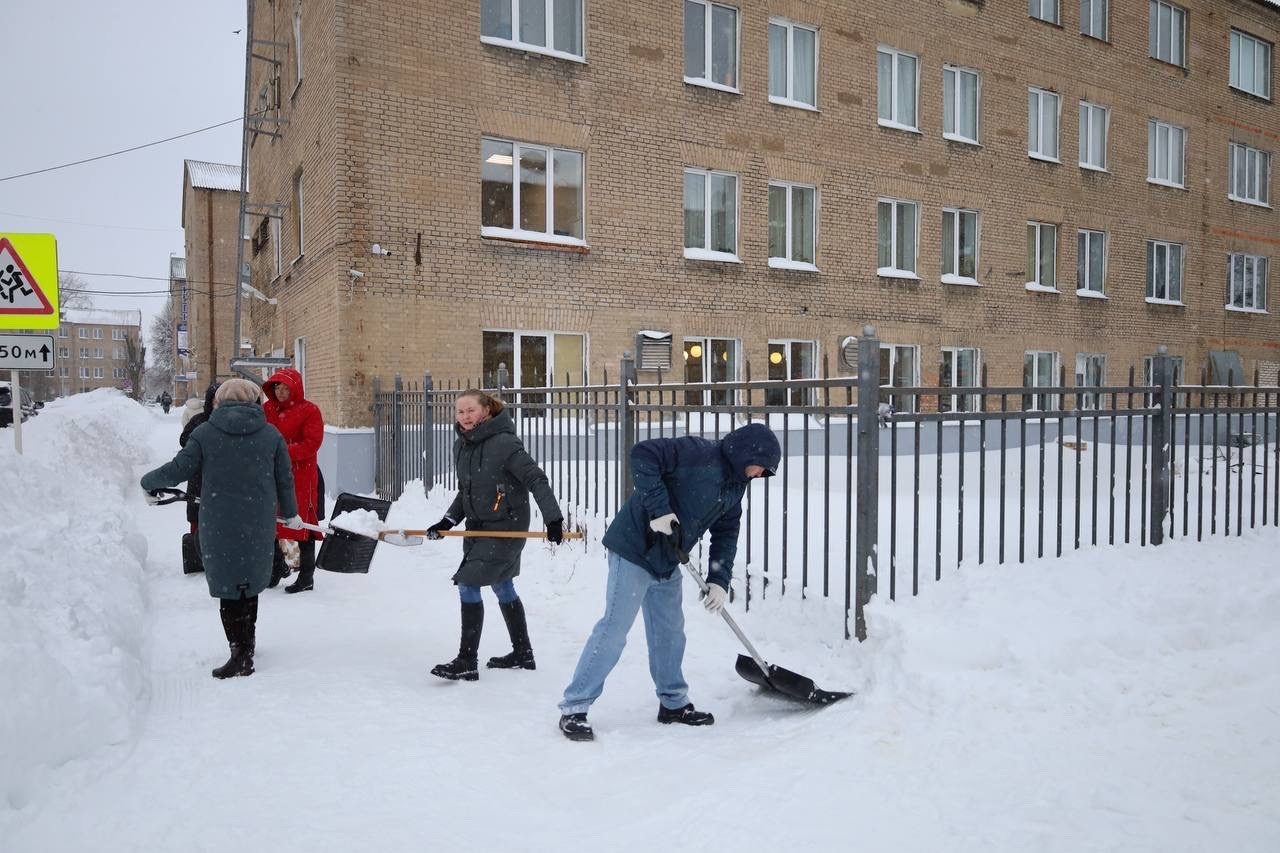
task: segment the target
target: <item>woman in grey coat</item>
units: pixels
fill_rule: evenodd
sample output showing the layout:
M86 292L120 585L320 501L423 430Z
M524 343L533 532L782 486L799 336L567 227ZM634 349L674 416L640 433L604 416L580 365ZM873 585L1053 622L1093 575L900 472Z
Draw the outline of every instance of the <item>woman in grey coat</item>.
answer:
M271 573L277 514L289 519L285 524L296 529L302 525L297 513L290 458L281 434L268 425L260 403L263 394L255 384L243 379L230 379L216 390L211 417L191 433L186 444L173 460L145 474L140 480L151 504L158 500L152 490L175 486L201 471L202 488L199 544L210 595L220 599L221 618L230 649L230 660L211 672L215 678L253 675L258 594L267 586Z
M546 538L555 545L563 541L563 518L546 476L515 434L514 423L500 400L473 388L460 394L456 403L454 458L460 489L444 518L427 530L429 539L441 539L440 531L451 529L465 518L468 531L528 531L530 524L530 493L537 502L546 524ZM484 613L480 587L493 587L512 642L513 652L489 659L488 668L536 669L523 606L512 581L519 573L525 539L469 537L463 541L464 558L453 578L461 598L461 636L458 656L451 662L435 666L430 673L447 680L478 680L477 658Z

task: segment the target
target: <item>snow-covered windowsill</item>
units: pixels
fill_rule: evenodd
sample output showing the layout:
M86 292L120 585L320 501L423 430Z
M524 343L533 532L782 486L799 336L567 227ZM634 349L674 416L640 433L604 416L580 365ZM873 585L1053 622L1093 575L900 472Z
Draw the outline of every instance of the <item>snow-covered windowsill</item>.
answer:
M1032 292L1058 294L1061 292L1055 287L1043 285L1035 282L1027 282L1025 285L1025 289Z
M768 258L768 266L773 269L780 269L807 272L819 272L819 268L815 265L810 263L794 261L782 258Z
M917 281L919 280L919 276L913 272L892 267L881 267L877 269L877 275L882 278L887 278Z
M686 247L683 251L683 257L690 260L732 263L742 263L739 257L732 253L714 251L697 248L692 248Z
M976 287L982 286L975 278L950 274L943 274L940 279L942 284Z

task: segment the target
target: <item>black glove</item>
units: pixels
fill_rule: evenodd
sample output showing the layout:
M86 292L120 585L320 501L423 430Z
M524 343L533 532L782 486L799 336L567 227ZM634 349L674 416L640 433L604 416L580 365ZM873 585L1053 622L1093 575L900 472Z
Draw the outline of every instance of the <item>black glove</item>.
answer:
M441 531L446 531L451 529L457 524L451 518L445 517L434 525L430 526L427 530L426 538L430 540L438 540L442 539Z
M556 521L548 522L546 526L546 537L548 541L555 545L561 544L564 540L563 531L563 523L560 519Z

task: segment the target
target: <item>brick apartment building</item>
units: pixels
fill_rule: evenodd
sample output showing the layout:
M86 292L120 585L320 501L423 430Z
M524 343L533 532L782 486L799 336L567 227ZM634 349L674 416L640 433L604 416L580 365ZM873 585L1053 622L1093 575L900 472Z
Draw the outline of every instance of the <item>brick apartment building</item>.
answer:
M969 386L986 366L991 384L1120 383L1163 343L1192 382L1210 365L1274 379L1280 359L1280 322L1267 293L1270 254L1280 241L1270 194L1272 155L1280 145L1272 62L1280 9L1262 0L934 2L513 0L454 3L249 0L256 55L250 70L252 283L278 304L246 300L243 331L258 351L304 356L309 390L332 424L368 424L371 380L394 374L492 378L501 361L527 386L599 378L645 333L647 359L670 344L675 375L699 381L741 377L749 360L753 378L814 375L825 358L837 372L841 343L870 321L885 344L886 383Z
M65 309L62 314L55 340L55 368L51 373L43 374L24 373L24 383L42 400L105 388L130 388L134 379L131 370L131 353L141 353L141 310Z
M229 360L234 356L234 311L237 220L239 213L240 169L236 166L192 160L184 160L181 224L184 230L185 258L171 258L170 283L173 316L186 335L188 355L175 360L175 375L181 375L186 382L175 383L178 394L201 396L212 378L230 376ZM174 334L176 346L181 335Z

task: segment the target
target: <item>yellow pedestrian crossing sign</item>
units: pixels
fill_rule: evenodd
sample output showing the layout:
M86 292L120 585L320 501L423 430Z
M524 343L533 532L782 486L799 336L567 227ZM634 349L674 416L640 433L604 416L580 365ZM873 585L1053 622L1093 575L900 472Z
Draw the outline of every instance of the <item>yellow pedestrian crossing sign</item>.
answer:
M58 301L58 274L56 240L52 234L0 234L0 329L53 329L59 326Z

